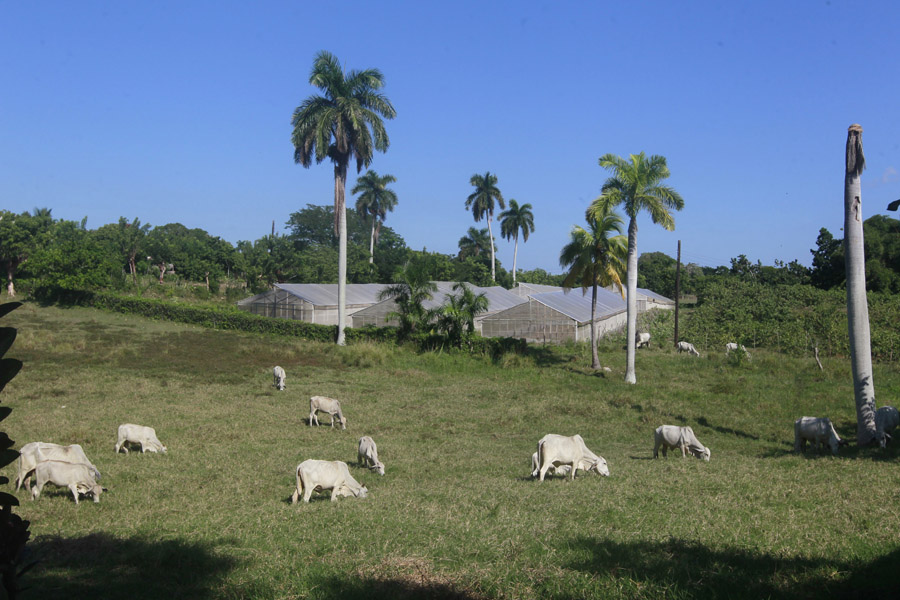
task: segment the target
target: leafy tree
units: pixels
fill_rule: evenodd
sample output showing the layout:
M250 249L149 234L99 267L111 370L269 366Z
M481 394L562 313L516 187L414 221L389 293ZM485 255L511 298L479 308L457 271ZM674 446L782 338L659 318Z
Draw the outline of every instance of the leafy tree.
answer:
M434 310L430 316L434 319L436 328L447 337L449 342L457 347L461 347L463 340L474 333L475 329L474 321L477 316L488 310L488 301L485 292L476 293L465 282L458 282L453 285L453 291L459 294L448 294L443 305Z
M7 294L11 299L16 295L14 281L18 270L34 252L45 245L52 220L49 209L38 209L39 213L36 217L26 212L18 214L7 211L0 211L0 262L5 268L7 279Z
M561 286L566 274L555 275L551 274L545 270L540 268L537 268L532 270L519 273L518 279L519 283L528 283L544 285Z
M513 271L513 287L516 282L518 239L521 231L523 243L527 242L530 233L534 232L534 226L532 208L531 204L527 203L519 206L515 199L509 199L509 209L501 213L499 216L501 220L501 236L505 239L515 239Z
M348 164L355 157L358 172L371 163L374 149L385 153L389 146L389 139L381 118L392 119L397 113L388 99L378 91L384 86L384 77L378 69L354 70L345 74L337 58L328 52L320 51L315 58L309 82L324 94L310 96L295 110L292 117L294 154L295 162L308 168L314 160L317 164L328 158L334 164L335 194L334 200L335 216L334 228L339 237L338 290L338 332L336 343L344 346L344 331L346 320L347 230L346 225L345 192Z
M468 196L465 204L466 210L471 209L476 222L481 221L483 217L487 220L491 253L491 280L496 281L495 254L491 224L494 211L494 206L495 199L501 209L505 207L505 202L497 185L498 179L496 175L487 172L483 175L475 174L470 178L470 184L475 187L475 191Z
M638 287L649 289L670 298L674 298L675 292L676 266L677 260L661 252L642 253L638 260ZM685 279L683 270L682 287Z
M399 321L399 337L406 337L412 332L426 327L430 316L429 312L424 308L423 303L433 298L433 293L437 291L437 286L429 280L424 269L414 262L410 262L399 272L395 283L384 288L379 294L379 300L393 299L397 306L397 310L388 313L388 317Z
M393 211L397 203L397 197L395 192L387 188L387 184L396 182L396 178L392 175L379 176L375 171L370 170L358 179L356 184L352 190L352 194L359 194L356 205L357 212L371 222L370 253L369 262L374 264L374 248L379 236L380 229L386 217L387 212Z
M35 251L28 263L28 273L45 285L73 289L98 289L110 286L113 282L121 284L124 280L118 255L114 254L97 233L86 229L86 218L80 224L72 221L60 220L53 223L48 234L47 243Z
M871 353L870 329L867 300L860 176L865 166L862 142L862 127L856 124L849 126L845 156L844 217L844 231L846 236L844 242L847 292L847 307L851 362L857 417L857 444L864 447L873 442L876 434L875 421L875 397Z
M561 267L568 270L562 286L568 289L580 286L585 293L589 287L592 291L591 325L592 369L601 369L597 348L596 317L597 287L617 286L622 291L621 273L623 269L627 249L625 236L621 235L623 222L620 216L613 211L611 203L594 203L586 216L588 229L575 225L570 233L570 241L563 247L559 258Z
M470 257L479 258L486 257L489 251L489 247L491 243L491 237L488 228L477 229L474 227L469 227L466 234L458 240L459 251L458 258L462 260Z
M642 152L638 155L630 155L630 162L613 154L607 154L599 158L600 167L612 170L613 175L607 179L601 190L601 196L588 208L589 214L600 213L607 202L612 206L622 204L629 221L628 234L627 285L627 353L625 381L632 384L636 383L634 363L635 359L635 342L637 311L636 297L637 279L637 215L645 210L650 214L652 221L668 230L673 230L675 225L670 210L681 210L685 202L674 189L661 183L670 176L665 157L657 155L647 156Z
M125 258L129 267L129 271L132 275L133 283L137 286L136 267L136 260L141 251L147 235L150 229L150 224L141 225L140 221L136 216L130 224L125 217L120 217L115 231L115 235L114 239L119 251Z

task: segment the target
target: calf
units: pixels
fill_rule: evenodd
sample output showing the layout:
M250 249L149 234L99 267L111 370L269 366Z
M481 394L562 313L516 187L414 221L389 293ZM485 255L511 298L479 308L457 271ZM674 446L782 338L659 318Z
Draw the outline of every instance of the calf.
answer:
M636 348L640 348L645 347L649 348L650 344L651 334L647 332L645 333L637 333L635 337L636 337Z
M833 454L837 456L839 447L848 443L840 439L829 418L802 417L794 422L795 435L794 450L799 453L804 451L808 440L818 451L826 443L830 447Z
M698 441L691 427L684 427L668 425L662 425L655 430L654 439L654 443L653 458L658 458L658 450L662 447L663 456L667 458L667 453L668 449L681 449L683 459L689 451L697 459L702 459L708 462L710 459L711 453L710 449L706 447Z
M316 412L322 412L330 415L331 419L331 427L334 426L335 415L337 415L339 424L341 425L341 430L346 429L347 420L342 413L340 403L338 400L320 396L314 396L310 398L309 426L313 426L314 421L317 427L319 423Z
M33 442L24 445L21 449L17 462L18 471L16 481L16 491L20 489L23 483L28 490L32 473L39 462L50 460L75 464L86 464L91 469L95 479L100 480L100 473L93 464L89 461L80 445L74 444L67 446L63 446L53 443Z
M683 341L679 341L676 346L678 353L687 352L692 355L699 357L700 353L696 350L693 344L688 342Z
M884 448L888 442L892 439L891 432L900 425L900 414L895 407L887 406L883 406L878 408L875 414L876 434L876 439L881 447Z
M285 372L283 368L279 366L275 366L273 369L274 386L280 391L285 390L285 380L286 376Z
M554 475L558 474L564 476L571 471L571 465L561 465L559 467L551 466L546 473L548 475ZM538 478L540 469L539 462L538 453L536 452L532 454L532 478Z
M378 460L377 447L373 439L368 436L364 436L359 439L358 454L358 462L362 465L370 469L383 476L385 473L385 466Z
M118 431L117 442L115 446L115 452L118 454L121 448L128 454L128 444L140 445L142 454L148 451L155 453L161 452L166 453L167 449L157 438L155 431L152 427L130 424L123 424L118 427Z
M752 357L744 346L744 345L731 342L726 344L726 356L730 355L733 351L735 352L740 350L748 360Z
M92 494L94 502L99 502L102 487L96 483L91 467L86 464L74 464L58 461L44 461L38 463L35 468L35 484L32 490L32 500L37 500L45 484L50 483L60 487L67 487L72 493L77 506L79 494Z
M609 476L607 461L603 458L595 454L586 447L583 439L580 435L568 436L553 434L547 434L538 442L537 451L537 468L539 481L543 481L546 474L552 469L561 472L560 467L567 465L572 469L568 472L572 481L577 470L593 471L604 476Z
M296 469L296 488L291 497L292 503L297 503L302 494L304 503L308 503L313 492L332 490L331 497L332 503L340 496L365 498L367 494L367 487L358 483L351 475L346 463L339 461L307 460L298 465Z

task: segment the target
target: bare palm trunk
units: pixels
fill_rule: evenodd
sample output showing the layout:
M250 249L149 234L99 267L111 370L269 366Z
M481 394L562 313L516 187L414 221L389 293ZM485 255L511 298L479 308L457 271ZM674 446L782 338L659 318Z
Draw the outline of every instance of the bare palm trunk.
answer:
M596 313L597 291L598 286L595 278L592 288L591 321L591 336L592 358L592 369L599 370L601 367L599 360L597 345L597 332Z
M373 217L373 221L370 239L370 254L369 263L372 264L374 263L374 251L375 235L375 231L377 222Z
M515 288L516 283L517 261L518 237L518 235L515 236L514 252L513 275L513 284Z
M132 276L134 285L137 286L136 272L135 255L131 254L129 257L128 261Z
M857 445L864 446L873 442L876 432L874 417L875 409L874 387L871 354L870 331L866 291L863 222L861 208L861 194L860 175L865 165L861 139L862 127L855 124L849 127L846 149L846 161L844 203L845 260L848 324L853 382L857 415Z
M489 238L491 249L491 273L492 281L496 281L495 272L495 254L493 238L492 234L491 221L491 217L488 213L487 220L489 232Z
M9 298L12 298L16 296L15 290L13 282L16 268L14 260L10 260L7 265L7 293Z
M338 309L338 330L336 343L341 346L345 345L346 297L347 245L347 230L345 200L345 188L347 164L335 164L335 216L339 237Z
M635 359L637 303L637 294L636 290L637 280L637 251L636 246L637 222L635 217L631 217L629 224L628 239L627 270L627 333L626 346L627 350L625 383L636 384L635 365Z

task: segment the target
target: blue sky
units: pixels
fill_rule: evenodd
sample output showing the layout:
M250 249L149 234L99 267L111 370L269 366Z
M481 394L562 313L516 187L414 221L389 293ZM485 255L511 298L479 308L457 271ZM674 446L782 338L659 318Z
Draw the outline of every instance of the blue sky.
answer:
M395 175L399 205L386 221L414 248L455 254L458 240L475 221L464 206L473 173L495 172L505 198L533 204L536 230L519 251L519 266L559 272L558 252L609 174L597 165L601 154L659 153L668 159L672 185L686 200L672 233L639 218L638 251L674 253L682 239L684 261L717 266L742 253L765 264L796 259L807 266L821 226L841 237L844 145L849 124L861 123L868 168L863 176L863 216L881 213L900 193L900 79L898 73L900 8L890 1L752 2L340 2L80 2L0 3L0 207L18 212L49 206L56 218L83 219L92 229L128 216L156 226L176 221L234 242L261 238L307 204L333 204L333 172L328 162L306 169L293 163L290 120L293 109L316 90L307 82L313 58L323 48L335 54L347 69L380 68L398 115L387 124L392 147L374 158L371 169ZM498 258L512 267L512 244L498 238Z

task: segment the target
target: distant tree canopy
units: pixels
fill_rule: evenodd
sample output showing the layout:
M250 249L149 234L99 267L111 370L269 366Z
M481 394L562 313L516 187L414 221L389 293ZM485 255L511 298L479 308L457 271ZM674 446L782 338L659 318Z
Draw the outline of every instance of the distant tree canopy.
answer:
M870 291L900 293L900 221L884 215L874 215L863 222L865 249L866 288ZM816 249L811 249L813 267L810 274L812 284L822 289L830 289L843 286L845 282L843 239L835 238L827 229L821 228L816 241Z

